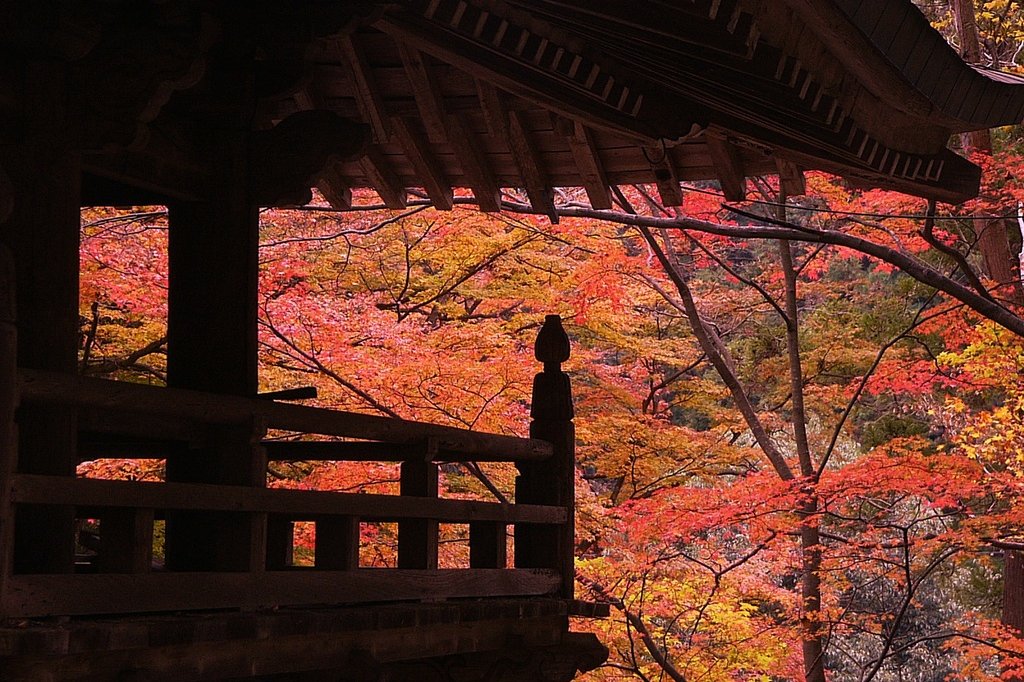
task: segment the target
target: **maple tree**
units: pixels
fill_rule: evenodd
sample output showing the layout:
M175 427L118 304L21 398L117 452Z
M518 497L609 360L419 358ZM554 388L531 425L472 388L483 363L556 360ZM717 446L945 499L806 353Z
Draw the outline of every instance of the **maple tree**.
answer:
M983 240L992 219L1016 215L1023 196L1019 134L1001 130L975 157L986 173L980 198L936 215L921 199L853 188L825 174L808 174L808 195L786 199L771 179L754 179L758 202L725 205L714 183L687 185L682 208L664 209L648 187L619 188L615 211L594 211L568 189L560 197L554 226L514 194L506 194L502 214L482 215L457 196L455 211L439 214L414 198L403 212L385 210L372 193L356 193L354 210L336 213L323 203L262 213L260 308L261 382L264 391L316 385L318 404L525 436L534 363L529 348L544 314L561 313L575 342L570 362L577 410L577 570L580 595L613 604L613 618L578 624L600 631L613 656L587 679L982 679L1024 673L1024 640L1000 619L998 596L1004 556L1021 545L1024 420L1024 325L1018 301L1020 236L1005 219L1002 252ZM128 212L93 209L83 212L81 371L136 381L163 381L166 304L166 222L161 207L137 207ZM275 462L271 485L352 491L396 492L397 468L388 464ZM512 498L515 471L508 465L443 466L442 487L446 496ZM1014 12L1016 2L980 5L979 36L994 64L1007 64L1016 35L995 15ZM394 565L395 528L363 523L363 564ZM160 462L103 460L82 465L83 476L160 477ZM465 528L445 527L441 562L466 565ZM299 559L309 561L315 544L311 524L296 528Z
M1018 335L993 323L977 325L978 313L847 245L760 240L775 229L724 211L719 198L699 191L688 194L687 221L744 231L733 236L685 230L641 189L627 193L651 226L644 234L609 221L568 218L552 227L530 216L490 218L465 209L446 215L411 208L403 216L362 210L353 217L320 210L266 212L263 226L261 323L264 389L314 383L324 404L522 435L533 363L527 350L542 314L554 310L568 318L577 345L571 362L578 412L580 590L617 605L616 617L598 624L615 655L593 678L734 679L745 674L811 679L828 669L872 680L916 658L968 676L991 668L992 654L1014 652L1017 640L997 627L990 595L981 588L975 598L953 585L994 582L997 570L988 538L1013 538L1018 510L1004 502L1018 483L1001 438L1012 438L1013 404L992 399L1018 391L1005 369L1015 363ZM83 330L95 340L82 366L148 380L161 370L158 352L138 357L147 370L110 362L161 341L161 296L139 303L132 292L159 293L132 280L101 285L125 263L146 265L134 277L161 279L159 210L135 211L117 231L89 235L83 254ZM940 273L948 265L920 233L921 220L863 218L864 213L921 211L921 202L876 192L851 192L824 175L809 178L813 191L839 213L819 213L821 199L791 201L790 219L871 242ZM391 465L281 463L273 468L277 484L340 490L394 491L397 473ZM492 465L482 480L453 465L443 472L446 495L487 495L484 478L502 495L512 495L512 468ZM394 528L365 526L364 563L393 563ZM458 529L447 529L446 562L462 562ZM928 610L940 604L948 617L929 624ZM92 330L92 303L107 311ZM312 548L311 528L301 528L298 539ZM134 220L150 221L154 230L135 230ZM993 636L965 638L984 627Z

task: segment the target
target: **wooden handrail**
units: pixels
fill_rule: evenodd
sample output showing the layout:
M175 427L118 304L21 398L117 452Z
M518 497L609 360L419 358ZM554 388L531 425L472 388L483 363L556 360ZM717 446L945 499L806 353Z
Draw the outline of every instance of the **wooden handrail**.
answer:
M542 440L476 432L457 428L362 414L234 396L152 386L19 368L18 383L21 401L88 408L113 409L146 414L155 414L213 424L239 424L262 419L269 428L342 437L359 438L401 444L417 444L431 441L438 451L447 451L491 461L537 461L549 458L554 450L550 444Z
M31 475L16 475L13 479L13 495L15 503L70 505L91 508L150 508L155 509L271 513L301 519L327 515L345 515L370 520L429 519L443 522L464 523L479 521L496 521L505 523L564 524L568 515L563 507L539 505L509 505L487 502L402 496L285 489L272 489L203 484L140 482Z
M356 461L379 462L430 461L437 463L465 461L467 457L464 453L436 449L426 444L398 444L369 441L266 441L262 443L269 461L297 460L304 461ZM489 454L473 454L473 460L479 462L503 462L512 461L506 456Z
M509 458L503 455L475 453L471 455L453 451L436 450L429 443L410 444L355 440L346 441L268 440L261 443L269 461L378 462L430 461L438 463L461 462L471 458L477 462L508 462ZM92 433L80 434L77 453L81 461L104 458L151 459L161 459L181 453L181 443L166 437L127 437L117 434L115 428L111 428L115 433L103 434Z

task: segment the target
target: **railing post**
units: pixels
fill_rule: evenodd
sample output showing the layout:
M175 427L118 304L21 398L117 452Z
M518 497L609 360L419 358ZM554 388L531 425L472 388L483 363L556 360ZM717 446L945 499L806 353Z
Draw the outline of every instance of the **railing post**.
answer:
M535 346L535 358L544 364L544 370L534 377L530 437L550 442L555 450L553 456L543 462L517 462L516 503L562 506L567 509L567 521L559 527L520 523L515 526L515 564L517 568L546 568L558 570L562 577L561 597L572 599L574 592L574 545L575 446L574 415L569 377L560 368L570 355L569 340L557 315L548 315L538 335Z
M438 522L431 519L411 519L398 522L398 568L409 569L426 569L435 570L438 566ZM438 497L438 466L431 461L407 460L401 464L400 481L400 494L404 496L427 497L434 498Z
M470 563L470 568L507 568L507 527L505 523L488 521L471 521L469 525Z
M14 510L11 498L12 477L15 470L17 454L17 437L15 415L19 397L17 379L17 343L14 264L12 255L6 247L0 244L0 621L4 616L4 600L7 583L13 568L13 535Z
M356 570L359 566L360 530L360 518L353 516L328 516L316 520L315 567L330 570Z
M290 518L279 515L268 515L267 526L267 547L266 570L270 571L286 569L293 565L294 555L294 523Z
M128 573L133 574L146 573L151 570L153 554L153 542L154 508L120 508L105 511L100 518L100 540L97 566L100 573Z

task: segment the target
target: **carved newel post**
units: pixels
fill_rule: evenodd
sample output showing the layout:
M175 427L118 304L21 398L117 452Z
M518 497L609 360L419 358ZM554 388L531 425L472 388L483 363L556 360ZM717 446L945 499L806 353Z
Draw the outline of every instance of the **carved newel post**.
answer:
M517 504L559 505L567 510L567 519L561 526L518 523L515 529L515 563L517 568L546 568L558 570L562 577L560 596L569 599L573 598L574 578L574 554L575 434L573 420L574 414L569 376L561 371L561 366L570 356L569 340L558 315L548 315L539 333L535 346L535 358L544 364L544 370L535 376L532 399L530 437L552 443L554 455L545 461L517 463L516 500Z

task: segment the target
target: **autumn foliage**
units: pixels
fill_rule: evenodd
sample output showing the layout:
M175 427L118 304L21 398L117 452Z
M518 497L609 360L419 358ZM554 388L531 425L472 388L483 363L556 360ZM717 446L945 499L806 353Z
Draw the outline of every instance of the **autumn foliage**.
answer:
M819 667L834 680L940 679L993 680L1024 669L1024 642L999 620L1002 559L1020 543L1024 465L1024 338L883 259L837 244L730 236L668 224L642 232L625 224L572 217L555 225L531 215L485 215L464 207L445 214L414 206L400 213L379 209L371 193L356 196L358 211L341 214L321 205L262 214L260 328L263 389L316 385L323 405L518 435L526 433L534 362L529 348L544 314L561 313L575 345L568 366L576 397L578 594L614 605L611 619L576 624L600 632L613 657L586 679L795 680L815 675L807 643L820 645ZM82 372L137 381L162 382L166 300L166 220L161 208L83 213L82 272ZM851 188L835 178L811 173L808 195L789 199L785 220L806 228L858 236L967 284L966 265L988 286L974 247L975 211L1014 212L1024 193L1017 180L1018 154L1010 144L1002 155L985 160L988 186L975 205L947 208L926 234L923 200ZM353 491L395 491L397 474L390 465L275 463L272 485ZM726 208L714 185L689 187L681 214L717 225L746 228L777 214L778 189L771 178L758 181L742 215ZM394 530L386 526L365 526L363 562L378 565L393 563ZM160 477L159 463L103 461L83 464L84 476ZM454 464L442 472L447 496L491 496L480 479ZM671 219L647 188L623 188L630 208L653 219ZM463 528L446 528L444 561L464 564ZM483 471L502 495L513 496L513 470L496 464ZM312 548L310 527L299 538Z

